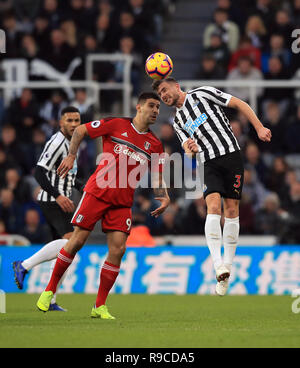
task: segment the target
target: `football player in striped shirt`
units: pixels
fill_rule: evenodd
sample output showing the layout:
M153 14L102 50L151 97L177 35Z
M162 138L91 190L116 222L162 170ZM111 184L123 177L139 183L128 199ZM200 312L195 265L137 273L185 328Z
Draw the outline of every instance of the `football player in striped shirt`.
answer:
M207 207L207 216L205 226L205 233L206 239L214 265L217 280L216 293L221 296L226 294L232 265L238 241L239 231L239 202L242 192L244 173L243 161L240 152L240 148L231 127L228 119L222 108L227 107L236 109L245 115L255 129L260 140L268 143L271 139L271 131L265 128L249 105L245 102L237 98L212 87L205 86L184 92L177 81L171 77L157 81L154 81L152 86L166 105L176 107L176 112L173 127L187 155L199 154L201 161L204 165L204 184L203 193ZM224 258L221 257L222 231L220 222L221 218L222 198L223 202L225 221L223 231Z
M82 184L76 177L77 171L77 164L75 158L74 167L65 178L61 178L56 171L62 161L67 155L70 141L75 130L81 123L81 119L79 110L72 106L68 106L61 111L60 130L52 136L46 144L37 164L35 172L35 177L41 188L38 197L38 201L47 222L51 230L53 240L47 244L37 252L27 259L13 262L14 275L16 283L19 289L23 289L23 285L26 274L34 267L44 262L55 259L60 250L67 242L73 231L73 227L71 221L75 207L71 199L72 190L73 186L81 192ZM56 295L54 295L49 308L50 311L66 311L56 303Z

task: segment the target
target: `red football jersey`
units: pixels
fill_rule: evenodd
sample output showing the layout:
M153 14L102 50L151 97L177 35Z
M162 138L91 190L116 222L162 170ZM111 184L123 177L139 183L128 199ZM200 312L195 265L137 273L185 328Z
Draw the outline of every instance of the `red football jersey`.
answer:
M143 175L148 169L157 172L162 172L164 160L163 156L164 152L162 142L150 131L142 133L137 130L130 118L106 118L99 121L94 121L86 124L89 136L92 138L102 137L103 143L103 152L98 159L98 165L96 170L89 179L84 189L87 192L106 202L119 206L131 207L133 202L134 192L137 185Z

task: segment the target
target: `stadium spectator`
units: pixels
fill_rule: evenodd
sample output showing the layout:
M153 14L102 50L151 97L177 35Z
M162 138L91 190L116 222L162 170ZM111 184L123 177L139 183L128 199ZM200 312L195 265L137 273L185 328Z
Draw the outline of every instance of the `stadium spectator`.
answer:
M259 16L255 15L251 15L248 19L245 26L245 35L247 35L251 40L253 46L257 48L262 49L265 47L267 40L267 31L265 26L262 20Z
M6 14L4 14L2 21L2 27L5 32L6 40L6 50L5 57L8 58L18 58L20 55L20 45L22 34L21 30L17 22L16 16L15 16L13 12L9 12Z
M78 46L77 31L76 25L74 21L70 19L67 19L61 23L60 28L64 35L64 38L66 42L71 48L75 48Z
M96 21L96 28L95 33L98 46L101 50L108 52L112 52L116 49L116 45L117 41L113 38L110 26L110 20L109 15L105 14L100 14L102 15L99 15Z
M281 87L274 88L270 88L266 87L264 91L263 100L264 106L263 104L263 109L265 112L265 106L270 100L275 101L279 104L281 114L284 114L289 105L291 92L290 88L279 88ZM290 76L288 71L284 67L283 63L279 57L273 56L269 58L269 71L265 75L265 79L270 81L275 80L273 81L280 80L289 79Z
M35 20L34 24L34 28L32 34L37 44L40 48L46 48L50 41L49 35L50 31L49 21L47 17L45 16L39 15Z
M154 229L150 232L154 235L176 235L181 234L182 229L180 224L181 220L179 214L179 207L177 203L171 203L167 209L162 215L162 222Z
M240 40L239 48L233 53L232 53L230 61L228 68L228 71L230 71L238 65L238 61L241 56L245 56L249 57L252 61L253 66L259 70L261 70L261 50L258 48L252 45L251 37L247 36L243 36Z
M283 138L285 136L287 127L286 121L282 120L280 111L279 104L273 101L269 101L266 105L266 118L263 124L272 131L272 140L268 144L260 143L259 141L259 146L260 150L265 152L269 152L273 154L283 154L286 149L285 142Z
M13 191L6 188L0 189L0 218L4 223L6 229L9 234L15 234L19 233L23 223L23 219L21 206L17 203L14 197Z
M272 34L280 34L283 36L284 40L284 46L288 48L290 47L291 39L291 34L295 27L292 23L291 20L289 13L286 9L280 9L276 11L276 12L273 23L271 27L270 32Z
M177 152L182 152L182 148L180 143L178 139L176 139L176 135L173 128L171 124L167 122L163 122L160 126L159 135L161 141L163 145L166 152L170 152L170 154Z
M221 69L227 70L227 66L229 61L230 55L230 53L227 46L226 45L222 40L221 35L218 33L212 33L210 36L210 41L208 45L204 50L205 54L211 54L214 58Z
M228 14L228 19L233 22L239 26L239 29L244 29L244 27L247 17L247 13L246 15L245 9L242 5L237 8L235 5L234 0L218 0L217 3L217 8L225 10Z
M125 36L120 39L120 45L119 52L124 55L131 55L133 58L133 62L130 75L131 81L133 88L132 93L134 97L138 96L140 89L140 72L142 64L142 60L141 56L137 51L135 47L135 40L131 37ZM117 82L123 81L124 65L124 61L119 61L115 63L115 73L114 77Z
M31 35L27 34L26 34L22 37L21 44L20 56L28 60L29 61L39 56L39 49L37 44L35 40Z
M222 9L218 8L214 11L213 22L207 25L204 31L204 47L209 48L211 35L214 33L219 33L223 42L225 43L230 51L233 52L237 49L240 35L239 29L237 25L232 21L228 20L229 16L227 11L221 8Z
M84 5L85 1L81 0L70 0L69 3L69 10L67 13L66 18L72 20L73 23L74 21L74 28L80 30L84 32L90 31L91 20L87 16L87 14L86 9Z
M266 196L268 192L260 181L257 176L255 169L254 168L245 166L244 176L243 195L246 195L249 199L252 205L254 212L255 212L260 208L262 207L263 201Z
M265 235L275 235L279 236L283 231L284 221L283 216L284 218L285 213L280 207L280 201L278 195L272 192L265 197L262 208L257 211L255 218L255 227L254 229L255 233Z
M283 156L278 156L273 159L272 165L270 169L266 178L266 188L272 192L275 192L283 202L284 202L287 197L287 194L289 190L289 187L286 182L286 175L289 169L289 167L286 161Z
M7 170L12 167L16 166L17 164L12 161L10 161L7 157L5 150L0 146L0 188L6 187L5 186L5 175Z
M5 187L13 192L15 200L20 204L24 204L26 202L31 200L31 188L30 186L24 179L20 174L17 169L13 168L10 168L6 171L5 176Z
M234 135L237 139L240 147L241 147L241 150L244 150L247 140L247 136L244 134L242 124L238 119L235 119L230 121L230 124L233 131Z
M269 72L269 60L272 56L277 57L281 59L283 63L285 68L288 68L291 62L291 52L285 47L284 42L284 37L280 34L273 33L270 38L268 50L262 54L261 60L262 62L262 69L263 73L265 73Z
M256 172L258 180L262 183L264 184L266 179L267 173L267 168L262 159L260 150L256 144L252 142L248 142L248 143L245 149L245 162L248 168L252 168Z
M31 171L34 167L35 167L38 160L41 155L42 152L46 142L46 135L44 131L39 127L39 128L34 129L33 133L32 142L33 144L28 148L26 153L27 155L26 159L27 165Z
M188 207L184 216L182 220L185 225L184 226L184 233L189 235L204 234L205 223L206 219L207 211L205 201L203 197L201 197L201 198L193 200Z
M28 0L24 1L15 1L13 2L13 6L18 22L20 23L21 27L24 32L32 32L33 26L33 21L37 15L40 8L40 0Z
M293 117L291 124L286 127L285 144L288 153L300 153L300 138L299 140L300 134L300 104L298 104L295 117Z
M239 58L237 67L233 69L228 73L227 78L228 81L241 80L247 80L251 81L256 80L263 80L263 75L260 70L259 70L252 65L252 60L247 56L243 56ZM250 97L250 92L248 87L227 87L227 92L249 103ZM258 86L257 91L258 98L263 94L263 89Z
M253 207L251 198L249 194L243 192L242 197L240 203L239 211L240 225L240 234L247 235L253 234L254 225L255 213Z
M64 33L61 29L58 28L51 31L50 36L50 43L49 47L51 48L51 53L49 53L49 49L44 48L42 53L41 58L47 62L60 72L66 72L71 62L76 56L76 50L72 47L70 47L66 41Z
M4 13L13 9L13 0L2 0L0 3L0 12L3 13Z
M224 79L226 74L225 72L225 68L220 66L220 62L218 65L215 58L212 54L208 54L208 53L203 55L201 62L201 68L196 77L201 80L217 80Z
M128 11L121 11L119 18L119 22L118 26L111 29L111 36L114 43L114 50L118 49L120 45L120 40L124 37L131 37L134 41L135 47L138 52L144 52L145 50L149 50L149 46L144 36L144 31L135 24L135 19L132 13Z
M28 88L24 88L22 91L21 96L13 100L10 105L7 112L7 121L15 127L17 132L18 140L22 143L26 144L30 144L33 130L40 124L40 121L38 113L38 105L33 95L32 91Z
M46 230L44 225L41 225L40 220L40 216L38 212L34 209L30 209L26 211L25 216L25 222L24 227L20 233L22 235L26 238L32 243L30 244L42 244L46 243L49 238L48 232Z
M87 93L85 89L80 88L76 90L75 95L75 99L71 102L71 106L76 107L79 111L81 116L81 120L85 123L93 120L94 112L93 100L87 96Z
M289 201L286 205L286 209L289 215L289 227L287 233L285 236L285 242L292 244L299 244L300 240L300 182L296 181L291 183L290 187L289 196Z
M59 27L61 20L62 22L63 17L60 11L59 12L58 1L56 0L44 0L42 6L40 10L39 15L40 16L47 19L48 20L50 29L54 29L58 27Z
M273 20L274 14L274 10L272 2L272 0L256 0L255 5L250 7L250 14L259 16L260 18L264 20L264 24L268 30L271 25ZM254 3L252 0L250 4Z
M293 0L291 6L291 12L290 12L292 19L292 23L296 26L294 27L299 28L300 24L300 0Z
M53 132L57 130L59 126L60 114L61 110L68 104L63 95L61 91L57 90L52 91L50 99L46 100L42 106L39 112L40 117L43 121L41 128L45 133L48 139L53 133Z
M11 165L16 166L20 166L25 174L27 171L26 161L24 155L24 151L19 142L17 136L15 127L9 124L3 125L1 137L0 146L5 153L6 159Z

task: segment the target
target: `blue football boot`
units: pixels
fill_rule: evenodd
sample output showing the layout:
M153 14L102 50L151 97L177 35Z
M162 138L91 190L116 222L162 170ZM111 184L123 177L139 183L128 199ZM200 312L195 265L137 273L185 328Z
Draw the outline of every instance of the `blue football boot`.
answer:
M54 304L50 304L48 311L54 311L67 312L67 310L59 306L57 303L52 303Z
M25 276L28 272L22 265L22 261L16 261L11 265L13 266L14 274L14 278L18 288L22 290L23 288L23 283Z

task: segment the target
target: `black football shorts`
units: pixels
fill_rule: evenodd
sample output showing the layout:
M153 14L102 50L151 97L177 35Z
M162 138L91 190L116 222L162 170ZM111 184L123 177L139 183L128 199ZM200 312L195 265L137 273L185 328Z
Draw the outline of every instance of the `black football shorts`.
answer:
M38 201L44 216L50 228L53 239L58 239L63 237L66 233L73 232L73 225L70 223L74 213L64 212L56 202L46 202Z
M218 157L210 160L204 163L204 182L203 195L205 199L207 195L214 193L220 193L221 197L226 198L236 199L240 200L241 198L244 178L244 168L242 156L240 151L235 151L235 152Z

